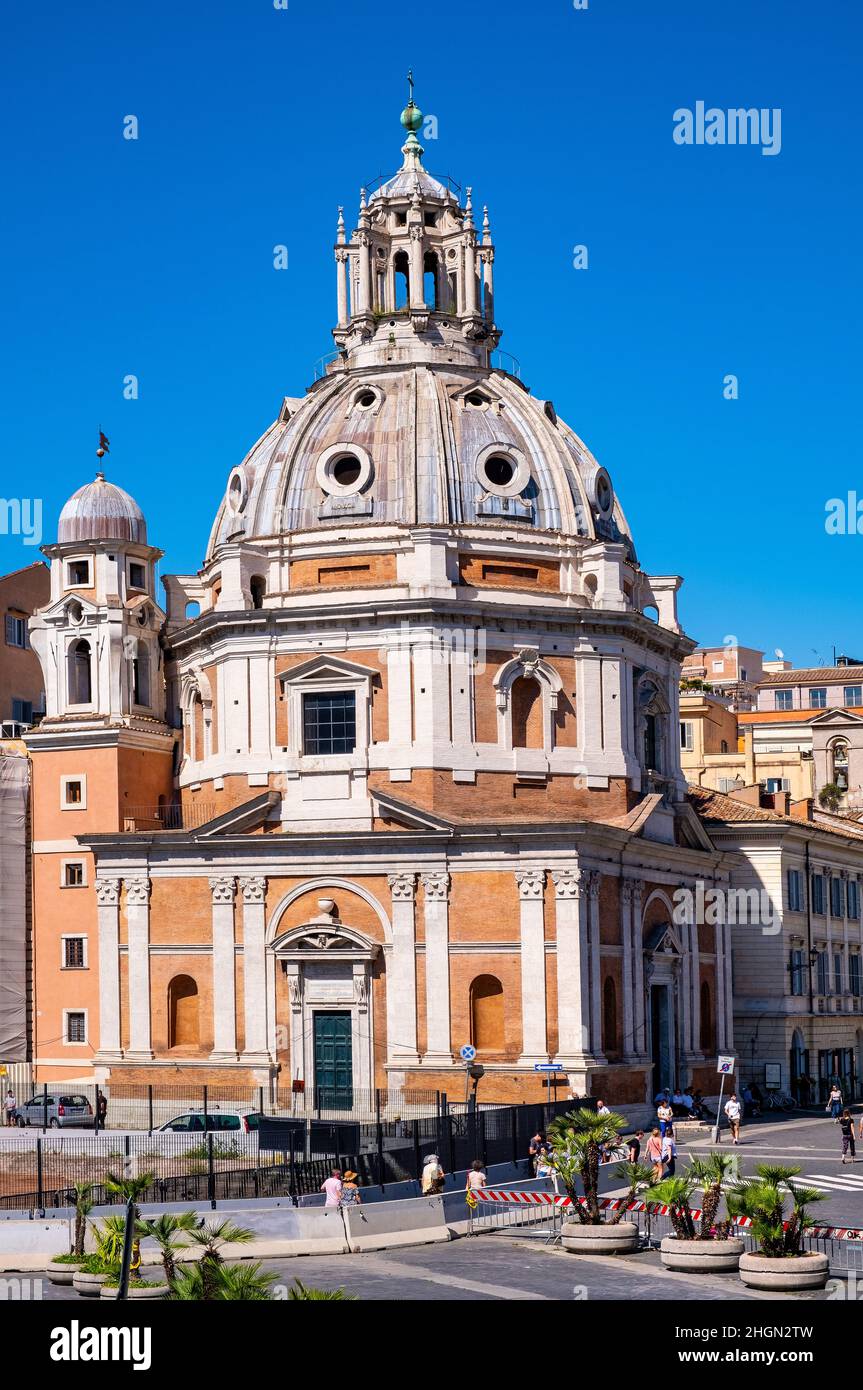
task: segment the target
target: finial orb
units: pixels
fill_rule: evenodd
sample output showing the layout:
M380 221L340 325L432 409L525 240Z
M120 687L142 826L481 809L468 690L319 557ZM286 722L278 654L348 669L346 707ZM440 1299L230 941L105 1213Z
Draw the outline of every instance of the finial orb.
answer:
M415 134L422 124L423 114L411 99L406 107L402 112L400 118L401 123L406 130Z

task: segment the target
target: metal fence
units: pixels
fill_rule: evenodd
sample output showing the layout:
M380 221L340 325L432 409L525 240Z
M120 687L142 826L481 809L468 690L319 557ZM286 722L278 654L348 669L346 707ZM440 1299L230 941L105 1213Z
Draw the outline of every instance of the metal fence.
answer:
M568 1102L475 1109L449 1106L442 1096L430 1113L420 1117L384 1119L384 1105L378 1105L379 1120L339 1111L337 1123L311 1116L300 1118L283 1141L262 1143L256 1131L200 1129L196 1132L159 1131L132 1133L105 1132L88 1135L29 1129L0 1134L0 1209L37 1211L70 1206L76 1183L91 1184L95 1204L117 1200L108 1189L108 1177L151 1177L142 1201L175 1202L274 1196L295 1197L317 1191L333 1165L355 1169L361 1184L381 1186L420 1177L427 1154L436 1152L446 1172L463 1171L477 1158L486 1166L526 1159L532 1136L572 1105Z

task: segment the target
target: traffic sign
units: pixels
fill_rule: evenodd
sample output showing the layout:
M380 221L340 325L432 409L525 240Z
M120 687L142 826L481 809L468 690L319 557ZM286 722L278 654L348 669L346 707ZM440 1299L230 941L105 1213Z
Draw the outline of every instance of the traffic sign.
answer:
M560 1063L553 1062L547 1063L534 1063L534 1070L538 1072L547 1072L554 1073L561 1072L563 1069Z
M725 1056L721 1055L718 1057L717 1074L730 1075L734 1074L735 1062L735 1056Z
M473 1045L467 1044L460 1048L460 1055L463 1060L467 1062L473 1061L476 1056L476 1049Z

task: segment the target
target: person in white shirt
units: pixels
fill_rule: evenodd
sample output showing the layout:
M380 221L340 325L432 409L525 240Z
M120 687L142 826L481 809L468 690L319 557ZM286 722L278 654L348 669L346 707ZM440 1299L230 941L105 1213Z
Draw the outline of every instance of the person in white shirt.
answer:
M740 1141L739 1136L740 1132L741 1106L737 1098L736 1093L732 1093L724 1108L725 1114L728 1119L732 1138L733 1145L739 1145Z

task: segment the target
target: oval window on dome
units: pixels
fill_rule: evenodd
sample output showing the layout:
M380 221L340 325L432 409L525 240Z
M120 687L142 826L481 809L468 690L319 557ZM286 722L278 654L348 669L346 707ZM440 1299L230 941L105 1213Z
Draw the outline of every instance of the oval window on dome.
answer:
M476 469L478 480L489 494L505 497L515 497L524 490L530 479L530 468L526 459L510 447L490 446L482 452L477 460Z
M594 482L594 500L598 512L603 519L610 519L613 512L614 495L610 477L605 468L598 468Z
M248 495L248 487L245 475L241 468L235 468L229 478L226 494L227 506L232 513L239 514L245 507Z
M371 458L366 451L358 445L335 445L326 451L319 459L316 470L317 481L324 492L330 495L345 495L359 492L366 488L371 480L373 471Z

